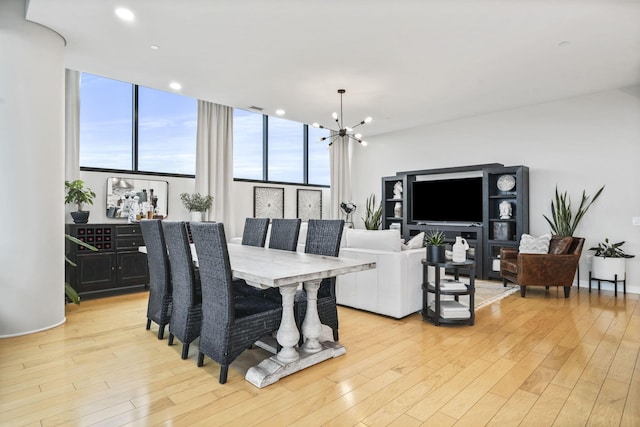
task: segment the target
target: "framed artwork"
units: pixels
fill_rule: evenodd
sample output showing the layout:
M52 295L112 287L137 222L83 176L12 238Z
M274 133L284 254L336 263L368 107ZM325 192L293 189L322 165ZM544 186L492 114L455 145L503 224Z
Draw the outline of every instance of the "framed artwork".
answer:
M322 190L313 190L297 189L297 217L301 219L303 222L312 219L322 219Z
M259 218L284 218L284 187L260 187L254 186L254 217Z

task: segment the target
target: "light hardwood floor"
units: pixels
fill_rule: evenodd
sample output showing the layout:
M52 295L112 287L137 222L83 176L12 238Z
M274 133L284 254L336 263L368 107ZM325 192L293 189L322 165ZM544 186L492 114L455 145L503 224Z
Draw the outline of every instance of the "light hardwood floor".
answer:
M85 301L79 307L67 306L67 323L47 332L0 340L0 425L16 426L85 425L203 425L250 425L405 426L426 425L565 426L640 425L640 296L631 294L614 298L612 292L589 293L584 289L565 300L561 291L529 288L525 299L516 294L477 312L476 326L432 326L417 314L398 320L340 307L340 336L348 354L293 375L261 390L244 381L241 363L231 367L227 384L218 384L219 365L206 358L204 368L196 368L197 345L192 345L188 361L180 360L180 344L168 348L166 339L157 341L157 326L145 331L146 293Z

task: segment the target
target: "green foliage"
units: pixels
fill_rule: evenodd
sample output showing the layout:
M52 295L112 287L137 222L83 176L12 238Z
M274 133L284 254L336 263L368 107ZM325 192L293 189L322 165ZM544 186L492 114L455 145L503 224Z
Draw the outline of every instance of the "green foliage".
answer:
M437 246L441 246L445 244L445 236L443 232L437 230L433 230L428 232L425 236L425 243L426 245Z
M555 199L551 203L551 219L545 215L544 217L551 227L552 233L559 236L573 236L574 233L579 223L589 208L601 194L604 189L604 185L597 192L593 198L588 197L583 189L581 202L575 214L572 210L571 200L566 191L560 195L557 186L555 192Z
M375 195L372 193L366 201L366 205L365 218L362 218L364 222L365 228L368 230L377 230L380 228L382 220L382 203L375 209Z
M65 293L70 300L75 304L80 304L80 297L75 290L70 284L65 282ZM70 241L74 243L85 247L93 251L99 250L93 246L82 241L68 234L65 234L65 238ZM65 256L65 261L70 265L74 267L77 265L70 260Z
M616 243L609 243L608 237L604 239L606 241L598 243L598 246L588 249L595 251L594 255L607 258L607 257L614 258L632 258L635 256L631 255L625 253L620 247L626 242L624 241Z
M199 193L190 194L186 193L181 193L180 198L185 206L189 211L204 212L211 208L214 198L214 197L209 195L203 196Z
M79 179L72 181L65 181L66 196L65 197L65 204L76 204L78 213L82 211L82 205L85 203L93 205L93 200L96 196L95 192L94 192L89 188L84 188L84 182Z

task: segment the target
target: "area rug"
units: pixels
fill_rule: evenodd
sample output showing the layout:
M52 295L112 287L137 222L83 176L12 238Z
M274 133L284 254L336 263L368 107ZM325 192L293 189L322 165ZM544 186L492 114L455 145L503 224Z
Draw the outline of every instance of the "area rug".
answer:
M520 286L509 284L505 287L502 282L478 280L476 279L474 283L475 287L474 302L475 310L485 307L514 293L518 292ZM463 304L468 304L468 296L460 296L459 299ZM465 282L469 281L466 277L461 279L461 281ZM451 297L444 297L441 299L454 299ZM445 278L454 278L448 276Z
M501 282L496 282L476 280L475 283L475 288L474 305L476 310L489 305L519 291L519 286L511 284L509 284L505 287Z

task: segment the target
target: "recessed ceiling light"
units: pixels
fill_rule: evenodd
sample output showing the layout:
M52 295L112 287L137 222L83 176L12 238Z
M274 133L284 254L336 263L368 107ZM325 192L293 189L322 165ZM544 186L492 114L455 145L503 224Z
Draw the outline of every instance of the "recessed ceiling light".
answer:
M285 114L285 110L281 109L278 109L274 112L278 115L283 115Z
M158 50L159 48L159 46L157 45L152 45L149 47L153 50Z
M180 83L176 82L171 82L169 85L170 88L174 90L179 90L183 87L182 86Z
M115 10L115 14L121 19L125 21L132 21L136 18L132 11L126 8L118 8Z
M558 42L558 46L562 46L561 47L569 45L571 43L568 41L563 41L559 43Z

